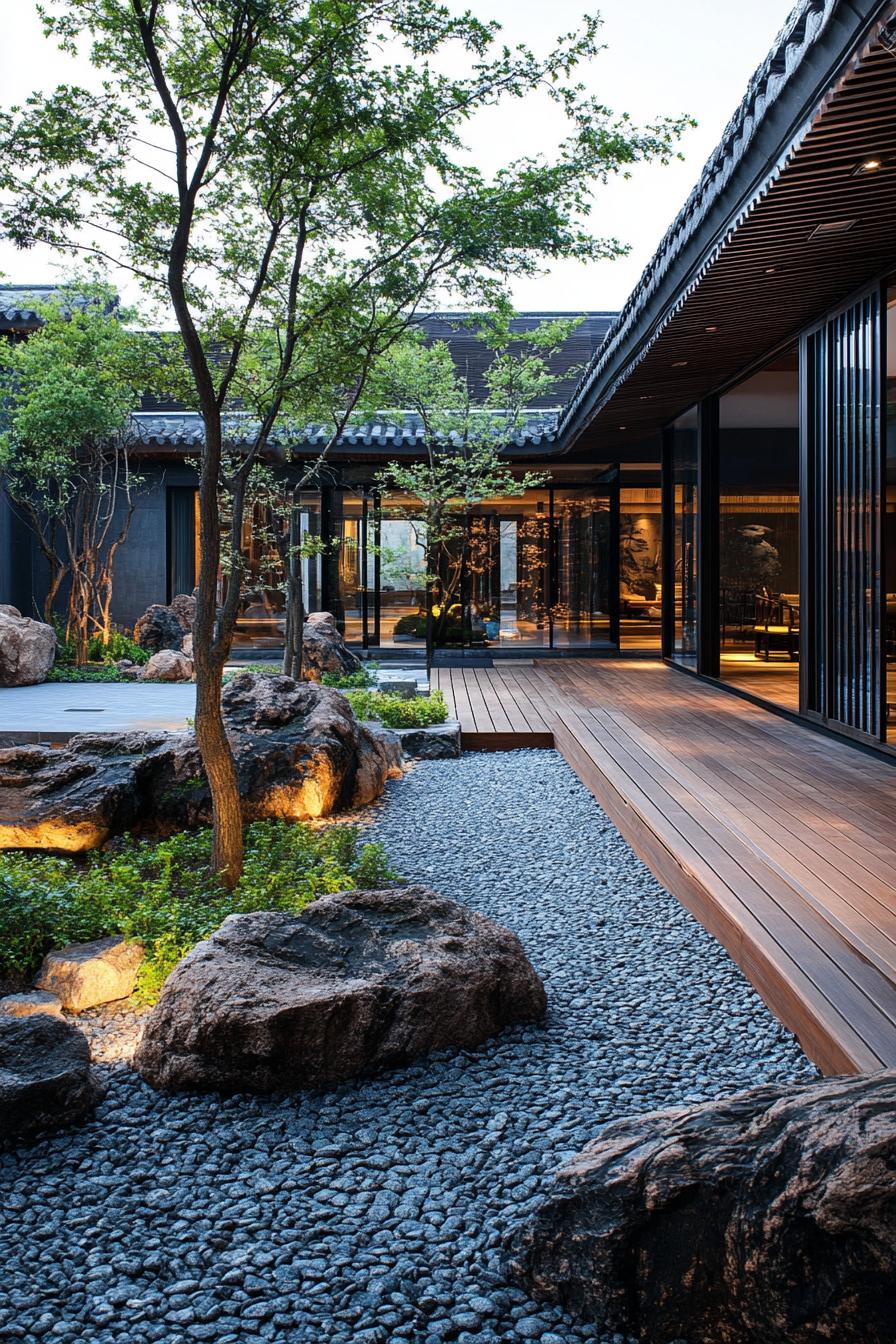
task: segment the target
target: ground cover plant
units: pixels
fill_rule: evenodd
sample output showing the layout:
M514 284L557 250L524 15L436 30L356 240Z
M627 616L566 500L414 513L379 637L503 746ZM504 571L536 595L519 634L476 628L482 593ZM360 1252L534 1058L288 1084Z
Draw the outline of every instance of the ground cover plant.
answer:
M331 673L323 673L321 677L322 684L329 687L342 690L350 690L372 688L376 686L376 674L379 664L375 662L368 662L353 672L347 674Z
M297 913L320 894L361 887L376 887L396 879L380 844L359 845L356 827L342 825L319 829L304 824L262 820L245 828L246 861L240 881L230 890L210 873L211 831L181 832L157 842L126 837L108 850L93 853L84 860L12 851L0 855L0 978L29 976L50 948L116 934L142 943L147 954L138 976L137 995L145 1002L154 1002L173 967L197 942L211 934L229 914L273 910Z
M429 726L444 723L448 716L448 710L442 692L435 690L427 697L406 698L402 696L371 690L349 690L345 692L357 720L377 720L387 727L396 729Z
M247 672L260 675L268 675L273 676L282 675L282 668L276 663L248 663L226 670L223 675L222 685L226 685L237 677Z

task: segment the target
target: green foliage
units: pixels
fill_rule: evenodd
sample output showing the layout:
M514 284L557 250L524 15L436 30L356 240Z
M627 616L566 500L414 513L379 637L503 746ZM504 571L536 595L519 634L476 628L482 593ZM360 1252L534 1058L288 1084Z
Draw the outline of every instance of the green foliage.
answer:
M101 635L92 637L88 645L88 657L91 662L99 662L114 663L120 660L127 659L136 664L143 665L148 662L151 654L122 631L112 630L108 643L104 644Z
M53 683L114 683L132 680L119 672L114 665L106 663L95 663L91 665L77 665L65 663L61 664L57 663L48 673L46 680Z
M370 688L376 686L376 674L379 664L375 662L366 662L359 669L349 674L323 673L321 679L323 685L341 690Z
M136 989L143 1001L152 1002L177 961L199 941L213 932L229 914L268 910L297 913L319 895L362 886L375 887L396 879L380 844L359 846L357 828L340 825L318 830L307 825L277 821L253 822L246 830L245 868L238 885L229 892L209 873L210 831L182 832L157 843L126 838L107 851L93 852L85 862L37 853L8 852L0 855L0 975L31 973L49 948L115 934L143 943L146 953Z
M262 675L282 675L282 670L279 665L271 663L249 663L228 670L223 674L222 684L226 685L237 677L246 672Z
M423 696L408 699L398 695L375 691L359 691L347 691L346 696L356 717L362 720L376 720L391 728L425 727L445 722L449 715L442 691L432 691L428 697Z

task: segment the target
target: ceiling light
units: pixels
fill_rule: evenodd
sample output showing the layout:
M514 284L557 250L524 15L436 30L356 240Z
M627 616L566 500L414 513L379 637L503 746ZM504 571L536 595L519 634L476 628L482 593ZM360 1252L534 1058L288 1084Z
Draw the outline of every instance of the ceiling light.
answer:
M871 157L859 163L853 170L853 176L863 176L872 175L881 170L884 165L883 160L877 157Z
M627 425L619 425L618 427L621 431L627 429Z
M714 325L705 326L704 331L707 333L714 333L718 331L718 327Z
M686 367L688 362L687 360L680 360L672 363L671 367L675 368L679 368Z
M774 274L776 271L776 267L771 266L766 268L765 269L765 274L770 275Z
M829 221L818 225L809 235L809 240L818 239L842 235L850 231L857 221L854 219Z

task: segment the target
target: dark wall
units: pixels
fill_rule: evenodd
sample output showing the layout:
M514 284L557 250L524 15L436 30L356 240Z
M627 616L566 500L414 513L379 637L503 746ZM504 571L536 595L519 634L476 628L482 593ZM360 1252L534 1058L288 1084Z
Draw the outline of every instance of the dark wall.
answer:
M195 484L196 474L179 466L168 472L152 465L140 469L144 481L126 543L118 549L114 571L112 616L115 623L130 629L149 604L168 601L167 579L166 491L169 480L181 484ZM27 615L41 615L47 587L47 567L32 532L16 514L5 495L0 492L0 601L12 603ZM63 589L56 605L60 612L64 611L66 593ZM120 524L121 512L115 521L116 529Z

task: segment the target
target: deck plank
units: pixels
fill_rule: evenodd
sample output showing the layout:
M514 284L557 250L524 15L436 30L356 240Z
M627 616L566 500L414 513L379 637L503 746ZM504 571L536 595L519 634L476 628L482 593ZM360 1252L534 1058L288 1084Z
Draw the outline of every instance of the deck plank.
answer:
M828 1073L896 1066L896 772L891 765L652 660L563 658L526 664L509 659L490 668L435 669L433 679L461 724L465 747L500 750L513 746L555 745L657 876L726 947L779 1018L798 1035L810 1057Z

